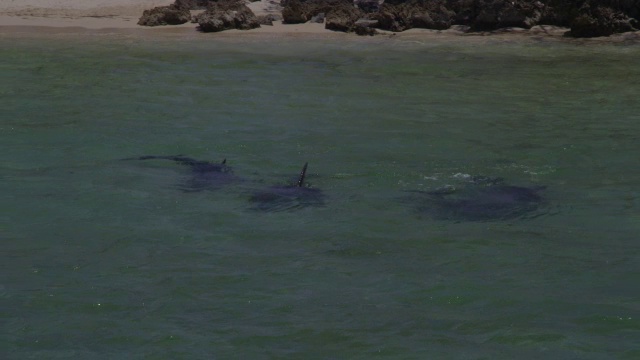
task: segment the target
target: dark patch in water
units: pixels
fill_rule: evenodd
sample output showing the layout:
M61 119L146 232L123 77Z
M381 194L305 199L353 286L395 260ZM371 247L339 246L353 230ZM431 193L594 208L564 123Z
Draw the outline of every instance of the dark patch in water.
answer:
M256 192L248 200L254 204L253 209L268 212L289 211L307 207L318 206L323 206L325 197L323 193L320 189L312 188L304 182L306 174L308 163L305 164L296 183L291 184L272 186L266 189Z
M446 187L431 191L411 191L419 196L415 199L418 203L417 209L419 213L438 220L463 221L496 221L522 218L535 215L537 211L545 201L539 192L546 187L525 187L505 184L502 179L498 179L483 177L475 177L468 183L459 187Z
M190 175L188 179L176 187L186 192L197 192L205 190L217 190L228 185L239 182L241 179L234 175L231 167L226 164L226 159L219 163L215 163L207 161L196 160L182 155L170 155L168 156L149 155L140 157L123 159L124 160L154 160L158 159L165 160L170 160L182 165L189 167L190 171Z

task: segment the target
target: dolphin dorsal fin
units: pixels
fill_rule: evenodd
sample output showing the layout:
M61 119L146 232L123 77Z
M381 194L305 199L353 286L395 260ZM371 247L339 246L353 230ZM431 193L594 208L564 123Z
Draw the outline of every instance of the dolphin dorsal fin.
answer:
M223 165L225 165L227 160L225 157L221 163Z
M308 164L308 163L309 162L305 163L300 174L297 184L298 187L302 187L303 186L306 173Z

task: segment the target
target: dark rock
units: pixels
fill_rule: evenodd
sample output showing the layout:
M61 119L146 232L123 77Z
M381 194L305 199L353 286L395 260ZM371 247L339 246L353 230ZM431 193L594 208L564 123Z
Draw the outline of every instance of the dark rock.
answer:
M353 4L352 0L309 0L302 2L299 0L286 0L282 2L283 8L282 14L284 24L289 24L304 23L310 21L319 21L323 17L319 14L324 14L325 28L340 31L350 31L354 22L362 15L362 11L356 8Z
M565 27L569 27L573 19L577 14L577 8L570 3L562 1L551 1L547 0L543 9L539 22L539 24Z
M371 13L376 12L379 10L383 0L354 0L354 5L361 10L366 13Z
M289 24L304 23L309 21L318 22L325 22L325 28L337 31L353 31L353 25L355 21L363 15L362 11L354 6L352 0L310 0L302 2L299 0L286 0L282 2L283 8L282 14L284 24Z
M412 0L402 3L391 3L385 2L377 13L372 14L372 18L378 20L380 29L388 30L397 32L407 30L411 28L421 28L436 29L440 30L449 28L454 22L457 13L449 8L444 0L427 1L423 0Z
M221 1L210 4L206 11L196 17L199 25L199 29L204 32L217 32L225 30L234 29L247 30L260 27L258 20L254 13L243 3L239 1L229 0L231 1Z
M139 20L138 25L147 26L174 25L183 24L189 22L191 18L190 10L178 7L174 5L170 5L168 6L164 6L156 7L152 9L144 11L142 16Z
M363 14L361 10L353 6L350 2L341 1L334 4L326 16L325 28L330 30L348 32L354 30L354 25L357 20L361 18Z
M571 23L571 29L568 35L575 37L591 37L608 36L613 34L637 30L638 22L634 19L629 17L622 12L605 6L593 6L585 5L580 9L578 14Z
M418 8L411 14L411 26L415 28L422 28L440 30L444 30L450 28L453 23L456 13L446 7L444 3L433 2L427 4L422 8Z
M355 25L354 27L354 31L357 35L364 36L372 36L378 34L377 30L374 28L367 26L359 25Z
M210 3L215 1L217 0L175 0L174 5L177 7L192 10L203 10L207 8Z
M319 14L312 16L310 20L309 21L313 23L324 23L325 19L326 18L325 13L319 13Z
M530 28L538 24L542 16L544 8L544 4L539 1L534 1L516 0L512 1L498 0L487 0L480 2L481 6L479 7L475 17L470 24L472 30L478 31L487 30L493 30L506 27L513 27Z
M310 20L311 16L308 14L307 7L299 0L288 0L285 2L281 3L283 6L282 15L284 24L292 24L305 23Z
M411 4L400 4L396 5L384 3L378 12L372 15L372 18L378 21L378 28L390 31L399 32L407 30L411 28L411 19L412 13L411 8L412 8Z
M539 25L548 25L572 28L570 36L605 36L614 33L634 30L640 26L640 0L383 0L282 0L283 12L283 24L303 23L311 20L320 22L322 12L325 16L325 28L338 31L356 31L355 21L360 18L366 18L378 21L377 25L365 27L357 31L362 33L369 32L365 28L375 28L397 32L413 28L422 28L442 30L455 26L468 26L471 31L490 31L508 27L530 28ZM203 0L180 0L184 1L205 1Z
M269 14L265 15L261 15L257 16L258 21L260 25L262 25L273 26L273 22L276 21L281 21L282 19L283 18L279 15L273 14Z

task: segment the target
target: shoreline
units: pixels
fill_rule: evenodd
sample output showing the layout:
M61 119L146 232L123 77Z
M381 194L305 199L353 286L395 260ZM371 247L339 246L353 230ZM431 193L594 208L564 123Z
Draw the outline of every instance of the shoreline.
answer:
M553 40L579 44L618 43L640 43L640 31L617 34L605 37L574 39L563 35L570 29L552 26L536 26L530 29L516 28L507 28L486 32L465 32L464 27L456 26L446 30L412 29L402 32L380 31L380 34L372 37L334 31L325 29L323 23L283 24L278 21L272 26L265 25L251 30L228 30L216 33L200 33L196 28L197 24L191 23L153 27L136 25L144 10L156 6L170 5L174 0L86 0L79 4L73 0L19 0L20 5L16 6L16 0L0 0L0 36L6 37L28 34L33 37L65 33L87 34L98 33L114 33L139 34L143 36L169 37L178 35L182 37L225 38L252 36L273 38L282 37L291 37L341 39L394 38L418 41L441 38L473 39L482 38L511 39ZM262 0L248 5L256 15L279 13L279 9L274 6L274 0Z
M228 30L217 33L203 33L197 30L194 24L175 25L158 27L128 26L134 20L123 18L116 19L90 18L67 19L65 18L41 21L28 19L25 21L4 21L4 17L0 14L0 38L26 37L33 38L45 38L58 35L71 35L84 36L114 34L156 38L203 39L231 39L264 38L268 39L289 38L298 38L302 40L329 39L358 41L362 42L387 39L394 39L410 41L450 40L457 41L482 42L491 39L502 42L536 42L547 41L586 45L591 44L640 44L640 31L617 34L608 37L588 38L579 39L563 36L568 28L537 26L531 29L515 28L508 28L487 32L467 32L457 29L440 30L412 29L402 32L383 32L375 36L361 36L351 33L338 32L325 29L323 24L308 23L304 24L283 24L276 22L272 25L250 30Z

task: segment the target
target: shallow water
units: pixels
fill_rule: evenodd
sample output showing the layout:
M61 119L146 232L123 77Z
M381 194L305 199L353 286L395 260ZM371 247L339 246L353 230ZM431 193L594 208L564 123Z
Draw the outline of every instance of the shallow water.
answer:
M209 37L167 39L117 35L0 38L0 94L2 261L0 288L2 331L0 343L8 359L57 358L302 358L583 359L636 358L640 356L640 271L638 236L640 232L640 66L638 45L581 45L559 41L435 40L421 43L392 39L315 40L242 38L241 42ZM501 176L516 186L544 186L545 205L536 215L502 221L444 221L422 216L405 199L410 190L429 190L456 184L469 175ZM325 206L270 213L251 210L250 192L292 180L308 160L308 182L325 193ZM226 161L245 182L216 191L184 192L179 188L190 176L184 167L169 161L122 161L118 159L146 155L186 154L200 160Z

